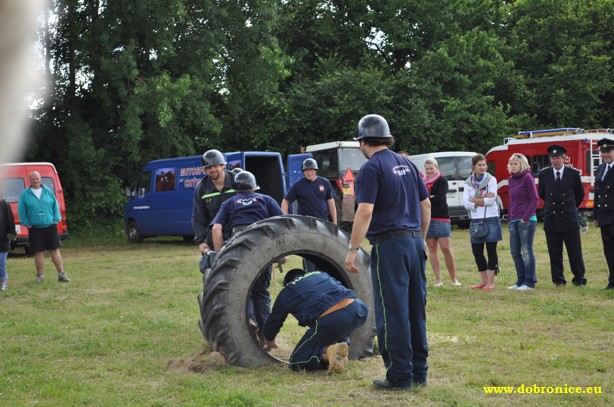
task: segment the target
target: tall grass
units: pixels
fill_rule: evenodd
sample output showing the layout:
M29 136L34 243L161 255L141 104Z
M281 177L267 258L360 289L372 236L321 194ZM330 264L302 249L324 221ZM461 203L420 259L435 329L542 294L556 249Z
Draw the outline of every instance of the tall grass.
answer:
M614 292L600 290L607 282L607 270L597 228L582 237L589 286L556 288L550 283L547 251L541 225L535 235L539 281L535 292L510 292L505 288L516 280L507 240L499 244L501 273L496 280L497 289L490 292L469 289L478 280L466 230L453 230L453 241L462 288L450 287L443 269L445 287L434 289L430 265L427 310L429 346L429 386L407 393L381 393L371 387L372 378L385 375L380 356L352 362L347 373L328 377L325 373L293 373L283 364L250 369L227 366L219 355L209 350L197 327L198 308L195 297L203 289L196 248L177 239L154 239L139 245L128 244L114 232L68 239L62 250L66 269L73 282L58 285L50 259L46 258L46 282L36 285L33 259L16 252L9 257L9 290L0 294L0 406L169 406L194 405L219 406L393 406L414 404L436 406L588 405L605 406L614 404L614 369L612 361L614 342ZM484 386L599 386L603 394L485 394ZM289 323L292 337L303 330ZM281 344L291 350L293 343ZM566 276L571 279L566 260Z

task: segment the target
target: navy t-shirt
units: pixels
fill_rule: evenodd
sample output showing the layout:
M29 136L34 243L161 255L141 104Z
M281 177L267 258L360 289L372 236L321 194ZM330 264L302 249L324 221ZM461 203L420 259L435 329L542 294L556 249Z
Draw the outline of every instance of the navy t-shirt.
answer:
M310 181L305 178L301 178L292 185L285 198L291 205L296 199L298 202L298 214L317 217L324 220L328 220L328 211L327 200L334 198L334 194L331 183L327 179L317 176L314 180Z
M361 167L355 182L357 203L365 203L374 204L372 219L367 234L368 239L380 233L401 230L421 230L421 223L420 202L429 197L429 193L415 165L408 160L388 149L384 149L373 154L365 164Z
M217 214L210 224L212 225L218 223L222 225L224 229L231 229L237 226L248 225L273 216L281 216L283 214L279 205L271 196L253 192L248 193L240 193L224 201Z

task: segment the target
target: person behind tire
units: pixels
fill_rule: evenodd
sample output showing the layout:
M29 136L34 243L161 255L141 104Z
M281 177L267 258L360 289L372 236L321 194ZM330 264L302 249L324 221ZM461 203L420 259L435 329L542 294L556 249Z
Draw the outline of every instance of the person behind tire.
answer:
M254 192L260 188L256 185L256 180L252 172L242 171L235 176L234 180L238 194L223 202L217 214L211 223L212 227L213 243L216 253L220 253L224 243L224 231L229 231L233 234L256 222L270 217L283 215L280 207L271 196ZM268 266L260 274L254 283L248 303L248 315L250 319L250 324L254 329L262 342L261 330L270 313L270 294L268 290L270 283L272 271L272 267Z
M195 235L195 241L199 246L199 250L203 255L207 255L213 246L210 228L210 223L217 214L223 202L235 194L234 183L233 184L234 175L229 171L225 170L226 162L222 153L218 150L212 149L203 154L202 162L206 175L200 180L195 188L194 195L192 218L192 224ZM224 237L227 239L230 235L230 229Z
M301 269L291 269L285 276L283 286L274 304L273 309L262 331L264 338L263 350L267 351L277 347L275 339L288 315L292 314L298 321L299 325L309 327L294 349L290 357L289 366L293 371L326 369L331 373L338 373L344 371L348 364L349 338L350 332L365 324L368 314L368 308L356 295L354 291L350 290L326 273L317 271L307 273Z
M386 377L374 379L373 384L376 389L389 390L411 389L414 384L426 385L428 348L426 332L426 264L425 239L431 216L431 206L428 192L415 165L388 148L395 142L385 119L378 115L367 115L358 122L356 139L367 161L361 168L356 179L356 200L358 207L355 216L345 267L348 272L357 273L356 260L359 246L366 235L372 245L371 256L371 273L378 346L386 368Z
M18 203L18 215L21 226L28 227L28 238L29 250L34 253L34 258L36 270L36 283L42 283L44 278L44 252L49 251L54 265L58 273L58 282L65 283L70 282L63 268L63 263L60 251L60 241L57 228L57 224L61 219L58 201L52 191L41 183L41 176L36 170L29 174L30 187L25 189L21 194Z
M288 214L290 205L295 201L299 202L297 211L299 215L312 216L337 224L337 213L334 199L335 195L331 184L328 180L317 175L318 167L317 162L312 158L308 158L303 161L301 170L305 176L293 184L282 201L281 206L283 214ZM315 271L315 265L304 258L303 267L308 271Z

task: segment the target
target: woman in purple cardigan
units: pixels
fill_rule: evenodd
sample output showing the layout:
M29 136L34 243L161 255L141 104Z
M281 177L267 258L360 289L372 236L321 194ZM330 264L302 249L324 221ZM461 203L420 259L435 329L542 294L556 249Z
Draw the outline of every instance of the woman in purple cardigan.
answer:
M517 274L517 283L507 288L511 290L526 291L535 289L536 279L536 264L533 249L533 242L537 224L536 211L539 200L533 176L527 158L522 154L516 153L511 156L508 162L508 170L510 174L509 183L509 200L508 221L510 240L510 248Z

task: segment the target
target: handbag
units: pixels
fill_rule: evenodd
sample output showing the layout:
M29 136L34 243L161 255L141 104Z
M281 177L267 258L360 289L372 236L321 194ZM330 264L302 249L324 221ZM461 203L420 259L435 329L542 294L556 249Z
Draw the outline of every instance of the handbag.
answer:
M486 215L486 207L484 207L484 218L480 219L471 220L470 225L470 233L471 237L477 240L483 239L487 236L489 232L485 217Z

